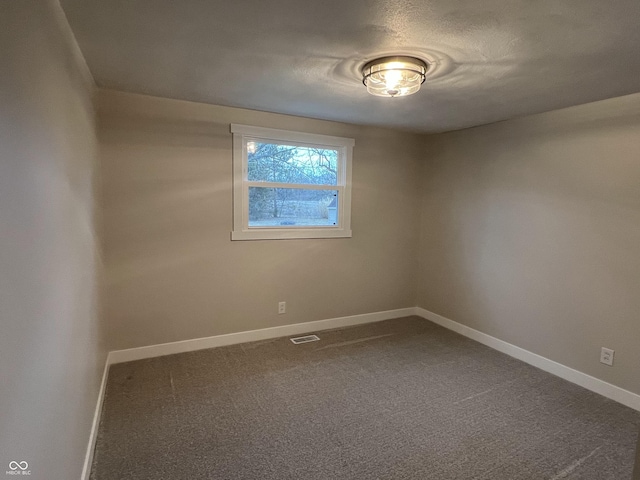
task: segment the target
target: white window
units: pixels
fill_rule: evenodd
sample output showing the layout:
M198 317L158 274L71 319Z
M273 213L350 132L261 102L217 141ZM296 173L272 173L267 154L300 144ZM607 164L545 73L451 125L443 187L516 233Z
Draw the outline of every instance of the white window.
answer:
M233 134L234 220L232 240L351 237L350 219L351 199L351 161L354 139L231 124L231 130Z

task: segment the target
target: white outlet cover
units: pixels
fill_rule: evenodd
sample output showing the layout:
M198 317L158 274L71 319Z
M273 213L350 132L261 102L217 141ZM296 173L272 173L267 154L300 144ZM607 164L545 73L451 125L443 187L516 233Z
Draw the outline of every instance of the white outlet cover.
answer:
M601 351L600 362L607 365L612 366L613 366L614 358L615 351L614 350L603 347L602 346Z

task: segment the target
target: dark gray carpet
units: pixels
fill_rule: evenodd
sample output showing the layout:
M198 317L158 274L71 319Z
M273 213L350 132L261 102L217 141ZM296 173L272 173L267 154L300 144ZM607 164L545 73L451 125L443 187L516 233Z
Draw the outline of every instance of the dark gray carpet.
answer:
M95 480L291 479L346 480L398 479L555 480L561 479L626 480L631 478L640 419L639 413L449 331L417 317L413 317L318 333L322 341L295 346L285 338L114 365L110 371L91 477Z

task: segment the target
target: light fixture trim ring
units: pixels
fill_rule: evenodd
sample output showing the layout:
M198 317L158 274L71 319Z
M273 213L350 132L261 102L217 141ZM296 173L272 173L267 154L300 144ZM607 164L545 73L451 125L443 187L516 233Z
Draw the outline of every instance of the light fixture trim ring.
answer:
M417 72L422 74L424 83L424 77L429 68L429 63L423 60L416 57L395 55L396 56L387 56L374 59L366 63L362 68L362 75L368 76L365 72L370 69L374 66L379 64L396 62L403 63L408 63L416 65L423 68L425 70L422 72Z

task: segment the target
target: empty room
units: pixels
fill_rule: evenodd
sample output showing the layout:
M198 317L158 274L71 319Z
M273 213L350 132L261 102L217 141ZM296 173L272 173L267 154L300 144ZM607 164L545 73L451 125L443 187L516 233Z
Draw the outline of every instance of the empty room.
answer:
M636 0L395 1L217 0L2 0L0 12L0 475L38 480L395 480L640 480L640 3Z

